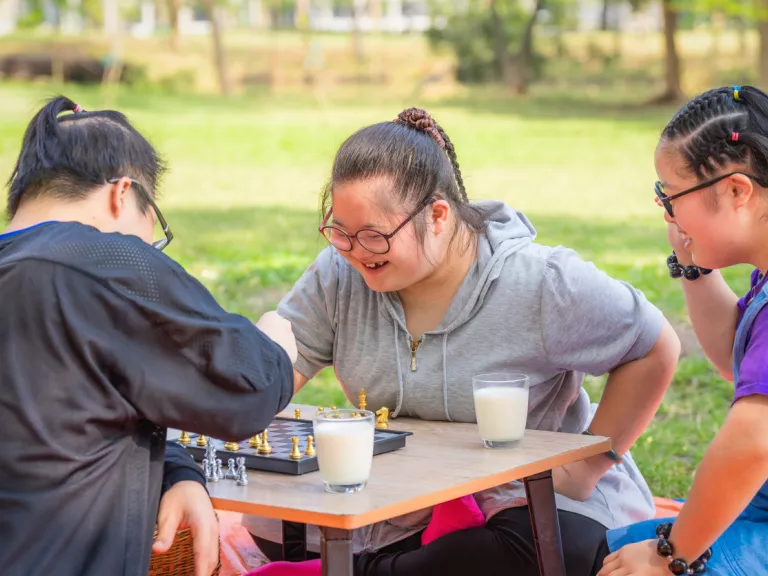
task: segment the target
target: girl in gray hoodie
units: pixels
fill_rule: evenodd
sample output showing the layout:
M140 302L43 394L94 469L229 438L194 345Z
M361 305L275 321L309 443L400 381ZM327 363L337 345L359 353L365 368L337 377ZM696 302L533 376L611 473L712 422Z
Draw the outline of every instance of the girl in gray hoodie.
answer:
M332 366L348 398L355 399L365 387L369 409L389 408L393 415L452 422L475 422L472 375L501 371L522 372L530 376L528 428L573 433L589 432L610 437L621 464L603 454L553 471L568 576L593 576L607 553L605 530L652 517L654 509L651 493L627 451L651 421L671 380L679 353L679 340L660 312L629 284L612 279L569 249L536 245L533 225L522 215L500 201L469 202L453 144L443 129L423 110L408 109L395 120L362 128L343 143L335 159L331 180L323 196L324 219L320 231L329 243L280 304L277 312L291 322L299 352L294 374L296 392L324 367ZM523 485L517 481L473 495L468 506L479 506L486 525L453 532L422 545L422 535L433 514L429 509L355 531L355 574L404 576L433 574L538 575L538 569ZM279 526L265 519L246 517L245 524L259 545L273 560ZM582 385L585 374L602 375L610 374L599 406L592 405ZM305 565L267 565L267 573L320 575L318 562ZM309 548L317 547L317 531L309 530Z

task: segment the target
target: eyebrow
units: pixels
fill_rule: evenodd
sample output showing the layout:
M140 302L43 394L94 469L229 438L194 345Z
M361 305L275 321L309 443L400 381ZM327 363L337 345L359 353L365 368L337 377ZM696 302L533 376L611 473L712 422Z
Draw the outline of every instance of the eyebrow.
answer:
M375 225L370 223L366 223L359 229L374 229L378 231L381 228L377 225ZM335 225L344 228L345 226L344 224L335 218L333 218L333 225Z

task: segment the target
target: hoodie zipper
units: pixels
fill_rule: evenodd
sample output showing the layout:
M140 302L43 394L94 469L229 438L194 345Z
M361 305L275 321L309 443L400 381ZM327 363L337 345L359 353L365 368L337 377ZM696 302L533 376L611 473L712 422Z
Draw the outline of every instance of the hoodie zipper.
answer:
M410 345L411 349L411 371L414 372L417 370L417 366L416 353L419 346L421 342L421 338L417 341L411 339Z

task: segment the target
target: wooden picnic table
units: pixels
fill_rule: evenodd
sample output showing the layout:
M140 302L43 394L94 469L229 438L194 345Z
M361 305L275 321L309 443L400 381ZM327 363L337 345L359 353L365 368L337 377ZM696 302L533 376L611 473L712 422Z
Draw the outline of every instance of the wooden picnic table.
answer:
M528 430L521 444L510 450L484 449L475 424L424 421L408 418L398 418L389 422L391 429L411 432L405 448L374 457L369 483L363 491L355 494L333 494L325 492L319 472L295 476L250 470L248 486L240 486L233 482L209 483L208 488L215 508L283 520L283 546L286 559L301 560L306 555L306 524L317 525L321 531L321 553L324 576L353 576L352 530L419 510L516 480L523 480L525 484L541 576L566 576L551 474L553 468L605 452L610 449L610 438ZM315 407L291 404L279 415L291 418L296 407L304 413L314 412Z

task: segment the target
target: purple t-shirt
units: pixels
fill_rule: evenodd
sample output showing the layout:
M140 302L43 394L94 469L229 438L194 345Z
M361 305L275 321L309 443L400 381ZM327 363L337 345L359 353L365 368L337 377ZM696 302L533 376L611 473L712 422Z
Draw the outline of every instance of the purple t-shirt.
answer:
M739 371L739 378L735 385L734 402L743 397L756 394L768 395L768 305L757 314L748 335L747 346ZM768 280L768 276L762 277L759 270L755 270L751 278L750 291L738 301L739 315L738 320L740 324L745 311L753 296L758 294Z

